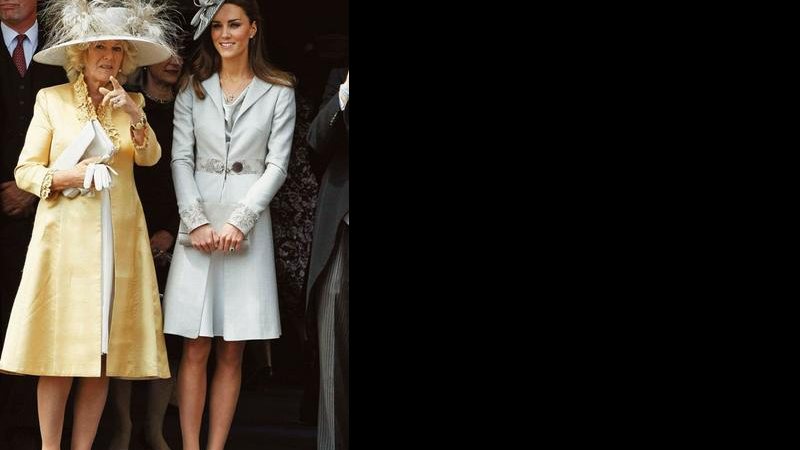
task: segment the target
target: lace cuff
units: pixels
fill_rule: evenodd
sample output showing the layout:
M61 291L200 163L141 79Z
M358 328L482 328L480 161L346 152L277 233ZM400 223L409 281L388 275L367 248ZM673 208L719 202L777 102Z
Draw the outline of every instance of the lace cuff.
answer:
M140 145L136 144L135 136L134 135L133 128L130 129L132 143L136 151L142 151L146 149L149 143L149 134L145 128L145 130L143 143Z
M194 203L187 208L179 211L181 219L186 226L188 231L190 232L202 225L210 223L200 203Z
M240 202L227 221L227 222L235 226L246 235L247 235L255 224L259 216L259 215Z
M52 180L55 169L48 169L45 175L41 185L40 192L40 199L48 199L51 195L51 190Z

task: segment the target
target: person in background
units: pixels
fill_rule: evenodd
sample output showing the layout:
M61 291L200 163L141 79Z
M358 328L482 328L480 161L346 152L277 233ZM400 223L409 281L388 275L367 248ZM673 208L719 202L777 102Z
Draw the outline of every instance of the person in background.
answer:
M349 446L349 105L349 69L334 69L330 75L319 112L311 124L307 138L311 151L312 164L322 175L316 213L307 291L307 303L317 314L320 366L320 386L318 428L318 450L347 450Z
M0 25L4 46L0 51L0 349L2 347L13 302L19 285L33 226L37 197L18 188L14 180L13 172L24 144L25 135L32 117L35 98L40 89L64 83L68 81L62 68L41 64L32 60L34 53L45 46L45 31L38 17L37 0L0 0ZM35 404L35 378L0 375L0 441L15 449L39 448Z

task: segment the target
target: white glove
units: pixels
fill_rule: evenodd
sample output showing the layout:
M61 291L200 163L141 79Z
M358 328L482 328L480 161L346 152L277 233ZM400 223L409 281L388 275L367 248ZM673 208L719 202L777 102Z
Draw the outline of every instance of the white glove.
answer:
M83 185L85 189L89 189L94 184L95 190L100 191L106 188L110 188L112 184L111 172L112 173L117 176L119 174L111 167L105 164L98 164L92 163L87 165L84 181Z
M111 174L118 175L118 173L111 167L105 164L97 164L95 168L95 174L94 179L95 183L95 187L99 192L104 188L110 188L112 185L112 178Z

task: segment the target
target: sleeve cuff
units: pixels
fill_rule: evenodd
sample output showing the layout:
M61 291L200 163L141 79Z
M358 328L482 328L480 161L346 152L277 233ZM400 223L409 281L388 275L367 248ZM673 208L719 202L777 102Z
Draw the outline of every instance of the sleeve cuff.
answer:
M201 204L197 203L194 203L187 208L179 211L181 219L186 226L189 232L190 232L200 226L210 223L206 216Z
M240 202L227 221L230 224L238 228L246 236L255 224L259 216L259 215Z
M136 144L135 137L132 129L130 130L131 136L131 140L136 151L140 152L146 149L149 143L149 139L150 133L146 132L145 130L144 136L144 140L142 144L140 145Z
M55 169L48 169L45 175L41 185L40 192L40 199L47 199L51 197L51 188L53 176Z

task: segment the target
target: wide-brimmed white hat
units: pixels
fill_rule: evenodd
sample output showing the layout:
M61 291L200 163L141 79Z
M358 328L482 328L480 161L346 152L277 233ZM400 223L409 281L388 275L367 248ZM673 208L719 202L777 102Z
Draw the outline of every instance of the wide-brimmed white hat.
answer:
M36 53L33 58L36 62L52 65L64 66L68 63L67 48L73 45L91 42L113 40L126 41L136 49L131 55L136 66L146 66L164 61L176 54L175 48L178 32L178 25L171 21L166 6L153 4L147 0L49 0L43 12L44 21L51 31L46 48Z

